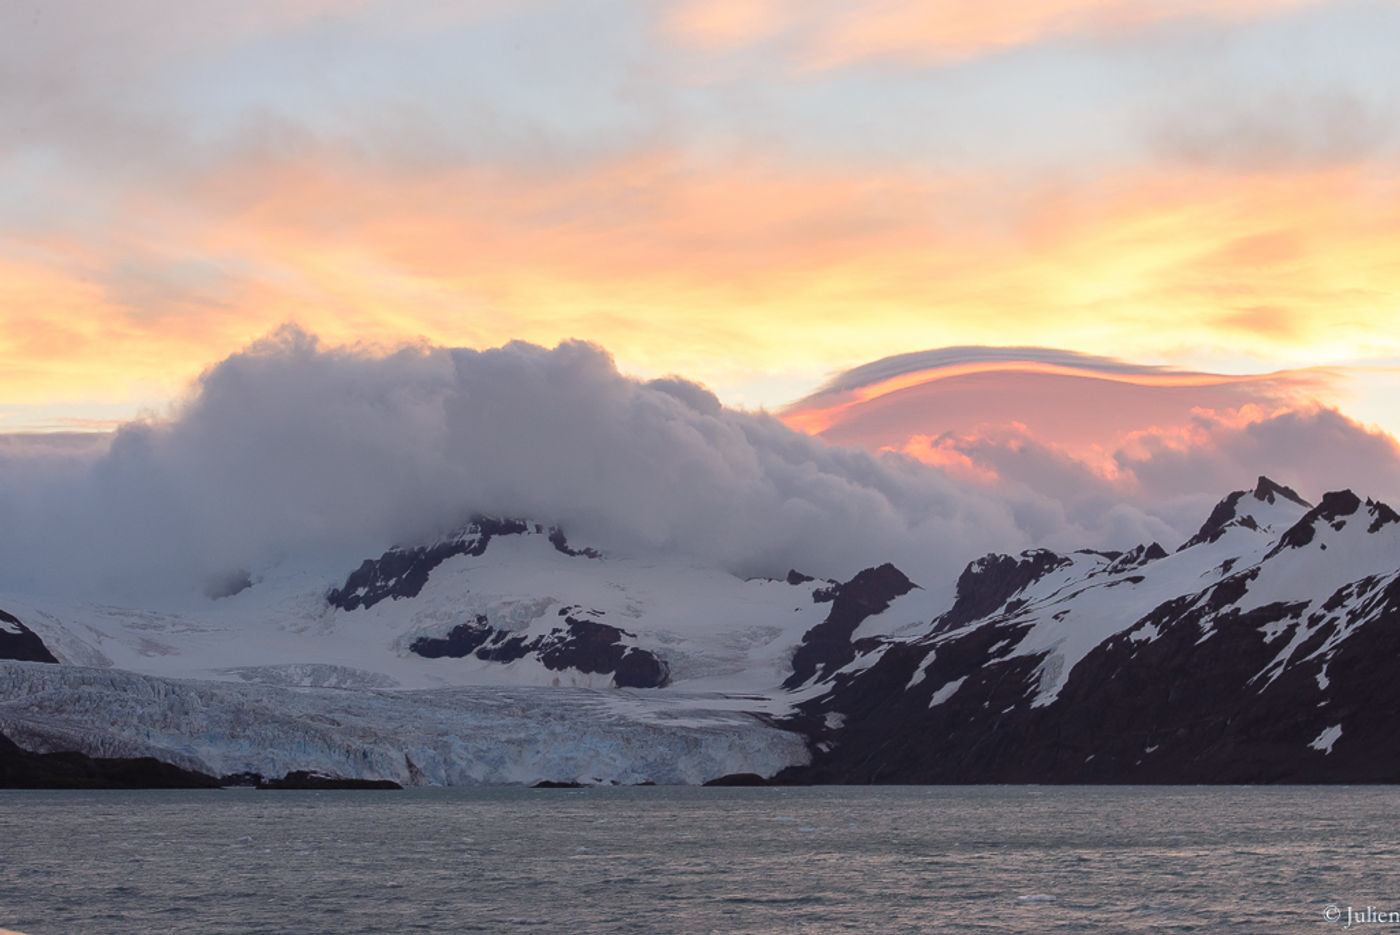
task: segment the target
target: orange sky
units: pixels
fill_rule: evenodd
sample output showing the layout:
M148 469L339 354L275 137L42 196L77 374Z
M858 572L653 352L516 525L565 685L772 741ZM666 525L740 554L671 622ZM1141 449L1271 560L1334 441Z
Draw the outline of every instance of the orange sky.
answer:
M165 404L205 367L288 321L336 343L420 341L477 347L584 337L611 350L623 370L647 377L675 372L707 384L728 403L779 408L845 368L900 352L954 345L1036 345L1237 375L1327 365L1361 375L1323 402L1355 406L1361 418L1400 432L1393 368L1400 363L1400 168L1394 131L1400 74L1374 43L1400 16L1382 4L1248 0L1170 6L1072 0L1017 5L724 3L620 4L603 13L555 3L474 6L467 16L367 2L351 6L210 4L202 13L158 0L125 0L85 21L80 5L57 4L33 21L0 20L0 50L21 76L0 97L0 253L0 431L93 426ZM103 17L172 16L171 38L134 33L126 46L103 45Z
M982 54L986 51L1034 43L1063 34L1105 35L1143 29L1174 18L1215 18L1229 22L1308 5L1317 0L1179 0L1171 4L1142 3L1137 0L1047 0L999 4L976 0L887 0L858 4L785 0L689 0L673 5L667 26L676 39L707 49L744 47L785 35L795 37L805 53L797 59L806 68L827 69L868 58L906 60L917 63Z

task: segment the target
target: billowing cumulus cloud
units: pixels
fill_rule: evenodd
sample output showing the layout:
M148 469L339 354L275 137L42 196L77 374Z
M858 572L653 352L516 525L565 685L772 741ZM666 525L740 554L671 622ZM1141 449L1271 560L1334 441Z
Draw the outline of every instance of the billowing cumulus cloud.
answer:
M1276 472L1301 491L1310 491L1314 498L1326 490L1348 487L1363 494L1383 498L1393 503L1400 500L1400 448L1391 436L1362 426L1334 408L1311 406L1268 413L1247 409L1230 413L1198 411L1187 425L1176 431L1142 432L1114 453L1120 469L1132 477L1144 495L1162 499L1190 495L1257 468L1257 473Z
M0 554L6 588L97 588L136 593L167 587L188 588L237 568L263 569L282 559L350 563L399 541L422 541L480 512L557 522L585 541L633 554L675 553L745 573L781 573L793 565L824 574L849 574L864 564L895 558L936 578L980 548L1017 547L1029 541L1004 504L969 492L915 461L836 447L794 432L769 415L725 410L707 390L677 377L644 383L621 376L600 347L572 341L551 350L518 343L485 352L413 345L390 353L326 347L301 330L287 328L208 369L189 400L169 419L125 424L102 451L65 452L63 443L13 442L0 449L0 523L6 530Z
M1160 523L1157 536L1165 544L1205 516L1224 490L1238 489L1260 474L1269 476L1315 501L1324 491L1346 488L1393 503L1400 501L1400 449L1389 435L1370 430L1333 409L1314 407L1266 414L1250 407L1230 413L1199 410L1183 425L1137 432L1093 458L1028 432L1022 424L984 425L969 434L915 435L899 450L1006 496L1011 504L1023 499L1057 504L1060 519L1071 528L1099 527L1109 542L1132 537L1113 526L1118 521L1137 531L1144 512ZM1048 526L1028 526L1033 533L1054 537Z
M563 526L574 539L622 554L678 556L744 574L782 575L789 567L838 578L875 563L892 560L922 584L946 585L967 561L989 550L1012 551L1031 546L1123 548L1154 539L1170 545L1189 536L1218 497L1268 472L1314 496L1337 479L1371 492L1397 478L1395 444L1329 410L1216 413L1198 409L1186 425L1131 433L1112 451L1113 472L1015 424L908 436L902 453L843 446L791 429L772 415L728 409L707 389L680 377L643 381L622 375L600 346L570 341L551 349L518 342L483 351L414 344L391 350L330 346L290 325L210 368L171 416L126 424L103 441L77 436L6 437L0 451L0 589L83 591L138 598L162 591L190 592L240 569L259 574L281 563L336 576L394 543L427 542L477 513L524 517ZM1103 361L1103 369L1136 379L1160 371Z

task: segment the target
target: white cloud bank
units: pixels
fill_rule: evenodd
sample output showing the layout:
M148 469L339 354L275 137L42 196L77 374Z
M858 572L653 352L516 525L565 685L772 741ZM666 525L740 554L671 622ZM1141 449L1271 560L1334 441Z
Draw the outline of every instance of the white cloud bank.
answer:
M388 353L325 347L305 332L287 327L209 369L171 418L124 425L105 450L9 439L0 449L0 590L96 591L125 597L194 589L238 569L262 570L281 560L304 561L344 571L396 542L420 542L456 525L475 512L562 524L576 541L631 554L672 553L744 574L783 574L790 566L818 575L844 576L869 565L892 560L921 584L941 585L982 552L1035 545L1124 547L1157 538L1170 547L1193 531L1204 515L1170 525L1139 505L1111 498L1101 484L1076 493L1071 474L1003 490L960 479L911 458L840 447L789 429L771 415L725 409L705 388L678 378L641 382L619 374L605 350L573 341L551 350L519 343L484 351L415 346ZM1253 481L1240 476L1208 499Z

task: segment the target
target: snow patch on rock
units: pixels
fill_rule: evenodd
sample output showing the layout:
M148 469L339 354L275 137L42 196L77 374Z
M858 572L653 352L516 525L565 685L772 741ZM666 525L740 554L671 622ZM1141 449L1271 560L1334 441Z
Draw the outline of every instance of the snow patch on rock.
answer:
M1324 729L1308 746L1312 749L1320 751L1326 755L1330 755L1334 744L1342 736L1342 726L1338 724Z

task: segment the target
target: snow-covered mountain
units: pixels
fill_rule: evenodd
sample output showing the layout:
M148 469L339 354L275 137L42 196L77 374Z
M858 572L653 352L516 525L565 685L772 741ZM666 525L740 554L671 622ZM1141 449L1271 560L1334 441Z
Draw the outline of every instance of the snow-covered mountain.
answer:
M837 782L1367 780L1400 778L1400 763L1381 749L1395 726L1400 692L1388 671L1400 648L1400 518L1385 505L1335 491L1316 505L1262 477L1256 487L1224 498L1195 535L1173 552L1153 542L1125 552L1033 552L978 558L948 587L922 587L903 570L878 562L846 581L817 580L793 570L784 580L745 579L687 562L607 555L534 522L479 517L436 542L392 548L352 569L274 568L230 574L201 596L140 608L0 591L0 709L0 733L31 751L75 750L94 757L150 757L204 774L279 776L299 770L412 784L516 782L701 782L732 774Z
M735 772L770 774L807 758L805 739L770 722L791 707L777 687L790 675L792 655L807 633L823 622L842 585L793 573L784 580L745 579L694 564L613 557L570 545L559 530L517 520L478 518L435 543L391 549L346 573L277 568L262 575L236 573L206 594L150 609L41 596L3 595L5 628L33 645L0 664L0 732L33 751L75 750L101 757L151 757L214 776L251 772L274 778L297 769L338 776L436 784L555 781L697 783ZM913 605L899 620L916 620L933 611Z
M917 635L854 641L852 662L821 678L822 694L799 703L803 724L816 742L813 763L788 771L792 780L838 782L1149 782L1400 781L1400 759L1389 742L1400 720L1400 684L1392 675L1400 653L1400 518L1387 506L1344 491L1328 493L1316 507L1263 477L1253 491L1237 491L1221 501L1197 534L1171 554L1155 543L1123 553L1034 551L1017 556L989 555L970 564L959 580L954 604Z

